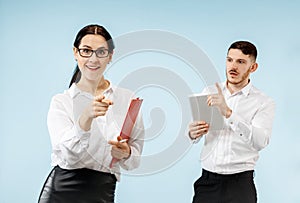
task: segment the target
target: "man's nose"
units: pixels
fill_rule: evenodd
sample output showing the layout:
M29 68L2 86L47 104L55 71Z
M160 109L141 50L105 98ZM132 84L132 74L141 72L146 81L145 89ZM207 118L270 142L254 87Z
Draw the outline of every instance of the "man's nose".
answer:
M238 67L238 63L236 62L232 62L231 67L233 69L237 69Z

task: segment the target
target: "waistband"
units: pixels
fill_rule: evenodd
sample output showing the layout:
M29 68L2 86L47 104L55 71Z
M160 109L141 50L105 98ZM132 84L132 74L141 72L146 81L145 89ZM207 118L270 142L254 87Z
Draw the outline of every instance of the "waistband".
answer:
M213 178L221 179L225 179L240 178L253 178L254 176L254 170L246 171L238 173L230 174L220 174L208 171L204 169L202 169L202 176Z
M58 166L55 166L53 170L54 170L56 174L64 175L65 174L69 174L67 175L76 178L82 178L86 179L88 178L95 181L98 179L98 181L101 180L108 180L114 182L116 181L116 178L114 174L104 172L86 168L70 169L64 169L57 165ZM110 179L107 179L108 178Z

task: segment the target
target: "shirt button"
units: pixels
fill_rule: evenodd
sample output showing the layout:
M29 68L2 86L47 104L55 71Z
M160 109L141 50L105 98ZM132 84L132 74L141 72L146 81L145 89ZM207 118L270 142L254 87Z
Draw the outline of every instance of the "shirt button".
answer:
M241 137L243 134L240 134Z
M232 120L230 123L231 124L233 124Z

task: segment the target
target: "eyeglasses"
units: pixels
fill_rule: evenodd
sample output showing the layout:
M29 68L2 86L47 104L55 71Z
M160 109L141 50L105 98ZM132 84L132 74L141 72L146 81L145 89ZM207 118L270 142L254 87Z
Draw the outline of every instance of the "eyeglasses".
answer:
M98 58L104 58L108 56L109 54L109 50L104 48L101 48L96 50L86 49L78 49L80 57L81 56L87 58L92 56L94 52Z

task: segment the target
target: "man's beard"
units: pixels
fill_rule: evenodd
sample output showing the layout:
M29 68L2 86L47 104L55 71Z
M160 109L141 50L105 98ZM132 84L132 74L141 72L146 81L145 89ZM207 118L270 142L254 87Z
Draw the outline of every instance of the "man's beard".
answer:
M227 82L231 84L236 85L241 83L249 77L251 71L251 67L248 67L250 68L246 71L248 72L245 72L242 76L242 78L238 81L232 81L230 80L228 74L230 73L226 73L227 77Z

